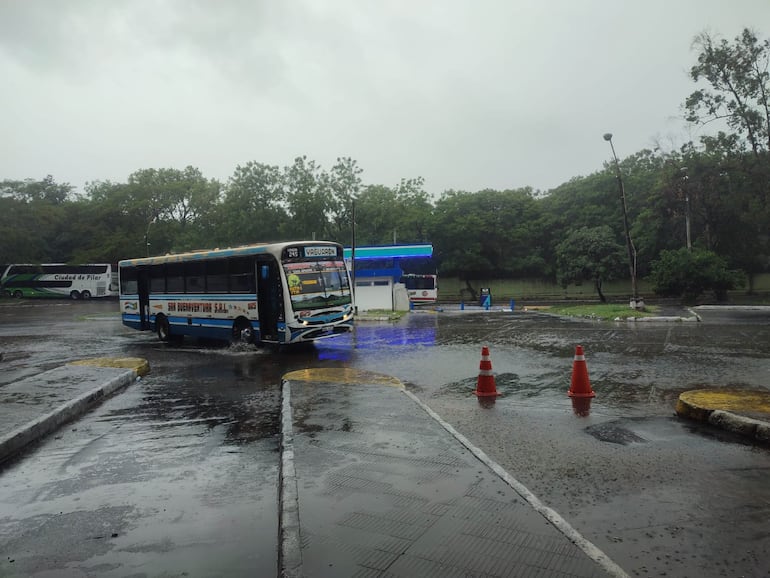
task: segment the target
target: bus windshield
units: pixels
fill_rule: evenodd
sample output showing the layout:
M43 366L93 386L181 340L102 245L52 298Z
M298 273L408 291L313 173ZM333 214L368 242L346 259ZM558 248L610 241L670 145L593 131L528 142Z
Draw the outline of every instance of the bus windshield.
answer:
M343 305L351 303L351 298L346 267L343 261L308 261L283 263L292 305L295 310L306 310Z

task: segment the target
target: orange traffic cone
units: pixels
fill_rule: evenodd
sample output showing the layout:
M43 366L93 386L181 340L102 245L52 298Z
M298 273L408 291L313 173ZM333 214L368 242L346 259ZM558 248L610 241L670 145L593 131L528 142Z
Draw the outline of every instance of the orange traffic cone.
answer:
M480 362L479 373L477 381L477 388L474 392L477 396L481 397L498 396L499 394L496 390L495 378L492 372L492 367L489 355L489 350L487 346L483 346L482 351L482 358Z
M571 385L568 394L571 397L585 398L588 397L594 397L595 393L592 389L589 380L585 358L582 346L578 345L575 352L571 381Z

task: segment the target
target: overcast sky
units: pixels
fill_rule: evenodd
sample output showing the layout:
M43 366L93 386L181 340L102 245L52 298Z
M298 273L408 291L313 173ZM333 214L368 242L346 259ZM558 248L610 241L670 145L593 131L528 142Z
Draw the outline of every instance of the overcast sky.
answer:
M132 171L149 168L197 166L207 178L227 179L238 165L252 160L284 167L303 154L329 169L339 155L357 159L366 184L396 185L401 178L425 177L428 192L531 187L545 191L575 176L591 174L612 156L601 134L611 131L619 157L661 144L667 151L698 135L683 122L681 105L694 86L686 73L697 58L691 47L694 35L706 30L732 40L743 27L752 27L762 39L770 37L770 0L380 0L0 0L0 180L53 177L81 188L87 180L125 181Z

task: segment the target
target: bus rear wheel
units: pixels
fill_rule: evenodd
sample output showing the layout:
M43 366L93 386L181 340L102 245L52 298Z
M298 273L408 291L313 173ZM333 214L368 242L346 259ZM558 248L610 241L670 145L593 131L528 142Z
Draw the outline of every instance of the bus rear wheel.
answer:
M13 293L13 297L17 299L21 299L23 296L23 295L22 291L18 290L15 290Z
M246 343L254 343L254 332L251 323L246 319L241 318L235 321L232 331L231 341L233 344Z
M156 319L156 326L157 334L160 341L167 342L171 340L170 326L168 320L165 316L159 315Z
M87 300L91 298L91 294L90 291L86 290L85 290L81 293L81 297L83 300Z
M80 299L80 294L78 291L74 290L70 292L70 297L72 300L76 300Z

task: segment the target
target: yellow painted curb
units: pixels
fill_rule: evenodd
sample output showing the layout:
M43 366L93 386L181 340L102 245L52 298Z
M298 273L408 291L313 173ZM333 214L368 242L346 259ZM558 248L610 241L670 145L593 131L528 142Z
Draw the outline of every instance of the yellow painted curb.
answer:
M403 383L395 377L377 373L349 368L316 368L293 371L283 375L283 379L288 381L325 382L343 383L347 385L364 384L385 385L400 388L404 388Z
M133 369L138 376L143 376L150 372L150 367L148 361L142 358L92 358L72 362L68 365L100 367L121 368Z
M695 390L682 393L679 397L676 407L676 413L681 416L703 421L708 420L709 415L716 410L751 414L770 418L770 391L722 389L713 389L711 390Z

